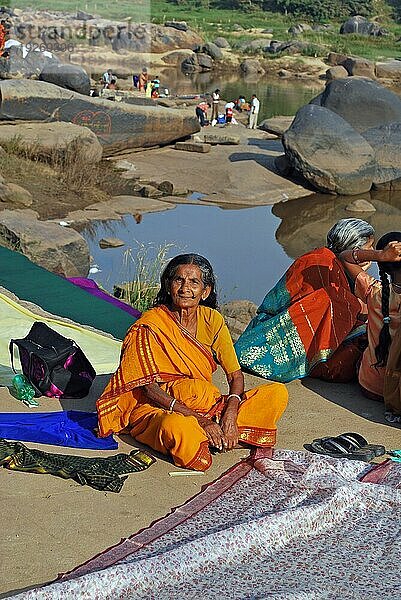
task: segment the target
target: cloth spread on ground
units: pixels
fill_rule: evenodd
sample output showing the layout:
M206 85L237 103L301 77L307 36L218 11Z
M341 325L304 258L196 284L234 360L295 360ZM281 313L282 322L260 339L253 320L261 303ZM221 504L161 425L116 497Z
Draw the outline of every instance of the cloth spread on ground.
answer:
M199 414L218 419L224 410L225 400L218 388L212 384L212 375L217 367L212 352L227 374L237 371L239 367L229 332L220 313L206 306L197 306L197 331L195 339L164 305L146 312L130 329L124 341L120 365L97 403L100 436L127 429L135 439L164 454L170 454L177 466L200 470L206 470L212 462L207 435L195 417L170 412L149 404L142 386L156 381L164 391ZM277 422L286 407L288 395L286 388L280 384L269 384L252 389L245 393L239 408L237 420L240 441L259 446L271 446L275 445Z
M0 439L0 464L11 470L54 475L67 479L72 479L82 485L86 485L101 491L119 492L122 488L128 474L144 470L154 463L155 459L145 452L138 449L133 450L130 454L118 454L113 456L90 458L70 455L54 454L26 447L23 443Z
M78 411L57 411L59 412L23 413L0 413L0 438L26 442L34 442L51 445L99 450L113 450L118 448L117 442L110 436L106 438L100 438L94 433L97 426L97 413Z
M34 322L39 320L44 322L59 333L66 337L74 340L80 347L88 358L98 374L107 374L113 372L118 365L121 346L121 342L101 333L88 329L78 324L64 322L56 317L48 317L38 316L26 307L0 292L0 385L10 385L14 374L11 368L9 350L8 346L11 338L23 338L28 332ZM19 361L16 361L16 368Z
M122 301L107 293L100 288L96 282L88 278L67 278L67 280L77 286L86 291L90 294L108 302L117 307L121 309L131 315L136 319L141 316L141 312L136 309L130 305Z
M401 493L401 465L394 463L372 467L358 461L339 460L296 451L277 450L269 457L266 449L258 449L254 458L238 464L199 494L164 518L83 564L49 586L21 593L14 600L52 600L68 598L101 598L107 600L158 598L206 598L210 600L265 598L276 600L357 599L399 598L401 594L399 572Z
M237 341L235 347L241 366L249 371L265 378L277 381L286 382L309 375L315 366L330 359L345 340L350 340L366 332L366 325L358 326L358 315L361 310L361 304L352 292L341 263L328 248L320 248L306 254L297 259L271 291L267 294L258 310L257 314ZM341 358L343 362L338 371L347 368L350 357L346 355Z
M119 339L123 339L126 332L135 320L134 316L91 295L66 279L32 263L28 258L21 254L0 246L0 285L12 292L21 299L31 301L53 314L69 318L84 325L89 325L111 334Z

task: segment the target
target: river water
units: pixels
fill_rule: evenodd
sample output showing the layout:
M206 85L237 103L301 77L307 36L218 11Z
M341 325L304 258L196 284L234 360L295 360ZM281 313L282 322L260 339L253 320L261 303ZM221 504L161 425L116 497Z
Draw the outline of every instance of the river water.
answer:
M266 293L283 273L295 257L324 243L327 230L340 218L359 217L371 222L379 236L390 230L401 230L401 193L380 192L362 195L376 207L376 213L351 213L345 208L356 197L345 197L316 194L270 206L229 210L211 206L179 205L174 209L159 213L145 214L139 224L129 215L122 220L93 224L83 234L89 245L92 258L92 277L107 290L112 291L114 284L130 280L136 265L127 255L135 256L139 248L147 247L147 259L151 264L159 248L171 243L168 257L185 252L196 252L205 256L211 261L217 276L221 303L233 299L249 299L259 304ZM209 77L179 77L163 83L179 94L204 93L219 87L224 98L234 98L243 93L247 98L255 92L261 101L261 118L279 114L290 115L320 92L322 87L259 79L256 83L234 77L223 80ZM118 237L125 242L125 247L101 249L98 244L101 237Z

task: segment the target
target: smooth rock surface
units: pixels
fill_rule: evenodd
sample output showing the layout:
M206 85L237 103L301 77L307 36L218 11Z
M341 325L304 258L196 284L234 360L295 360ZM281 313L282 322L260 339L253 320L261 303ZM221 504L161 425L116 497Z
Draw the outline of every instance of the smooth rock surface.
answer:
M398 95L376 82L369 79L356 77L350 77L343 79L339 79L328 83L324 91L310 102L326 108L336 113L348 122L356 131L361 132L370 128L401 121L401 99Z
M198 121L192 111L168 109L158 106L141 106L89 97L67 90L46 82L22 80L0 81L0 119L9 120L31 120L64 121L86 126L96 134L103 147L105 156L127 149L167 144L196 132L200 129Z
M3 245L19 248L21 252L34 262L48 270L66 277L86 277L89 270L89 251L86 241L78 232L68 227L63 227L53 222L42 222L37 219L37 213L29 209L23 210L5 210L0 213L0 235Z
M291 125L294 119L294 116L276 116L263 120L259 125L259 129L276 135L282 137L284 133Z
M206 153L210 152L211 146L210 144L194 142L186 142L177 142L175 145L175 149L189 152L202 153Z
M324 192L348 195L355 195L370 190L375 176L375 163L373 150L366 140L353 129L345 120L335 113L322 107L311 104L299 109L291 126L285 133L282 140L287 158L297 174L305 179L317 189Z
M81 66L72 64L64 64L58 63L45 66L40 73L39 80L51 83L63 88L77 92L84 95L89 95L91 87L91 82L88 74Z
M118 238L110 237L106 237L108 238L101 238L99 241L99 247L103 249L110 248L114 248L121 247L125 245L125 242Z
M14 138L18 138L20 144L34 149L37 156L45 159L55 154L62 156L70 149L77 155L82 162L90 164L96 163L100 161L103 153L103 149L97 137L91 130L86 127L75 125L71 123L59 122L48 123L38 122L26 122L18 121L11 124L4 122L0 122L0 144L4 142L10 141Z
M365 131L361 134L367 141L373 149L376 163L375 175L373 181L374 184L380 184L401 178L401 122L379 126Z
M346 206L346 210L350 212L374 212L377 210L376 209L373 204L365 199L361 198L358 198L350 203Z

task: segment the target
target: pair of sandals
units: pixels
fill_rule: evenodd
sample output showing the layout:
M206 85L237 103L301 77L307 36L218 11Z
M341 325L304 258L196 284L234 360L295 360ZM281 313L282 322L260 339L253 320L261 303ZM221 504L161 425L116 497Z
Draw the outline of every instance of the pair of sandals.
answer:
M349 432L333 437L325 437L316 439L310 444L304 444L304 448L308 451L336 458L346 458L348 459L369 462L376 457L386 453L385 447L381 445L369 444L365 438L359 434L354 432Z

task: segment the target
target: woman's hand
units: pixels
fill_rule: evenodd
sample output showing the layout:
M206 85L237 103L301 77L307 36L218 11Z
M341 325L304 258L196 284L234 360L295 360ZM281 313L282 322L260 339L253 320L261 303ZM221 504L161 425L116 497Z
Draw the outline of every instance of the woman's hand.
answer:
M208 438L210 445L216 448L221 451L225 449L227 444L226 439L221 427L213 421L205 417L198 417L198 422L205 432Z
M223 432L225 438L224 447L225 450L230 450L234 448L238 443L239 439L239 433L237 423L237 409L232 409L228 406L223 415L221 421L221 428Z
M401 261L401 242L392 241L382 250L380 252L380 262L397 262Z

